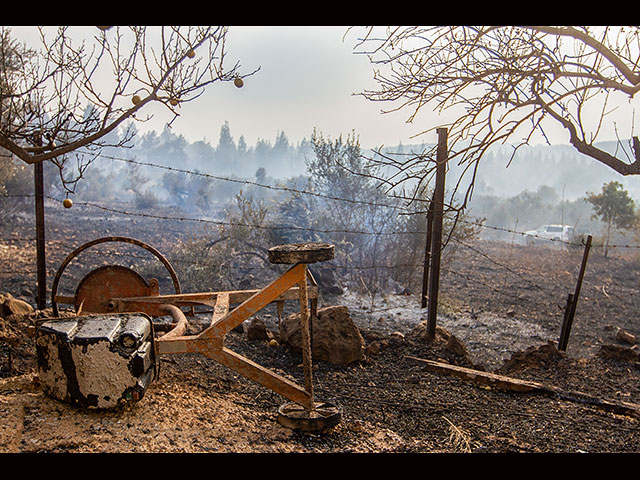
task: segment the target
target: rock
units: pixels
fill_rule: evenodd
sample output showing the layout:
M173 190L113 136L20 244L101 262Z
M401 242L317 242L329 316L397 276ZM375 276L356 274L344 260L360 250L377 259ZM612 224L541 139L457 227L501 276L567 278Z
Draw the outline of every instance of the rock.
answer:
M374 341L366 346L365 350L365 354L370 356L371 355L375 355L379 354L381 349L380 344L378 341Z
M34 308L29 304L25 301L14 298L11 294L8 293L0 295L0 312L3 317L7 317L10 315L28 315L34 312Z
M269 340L269 336L268 331L263 321L259 317L254 317L248 322L245 330L248 340Z
M386 346L389 346L393 348L397 348L401 346L405 339L405 335L400 332L396 331L395 331L390 334L389 335L387 341L385 342Z
M312 357L340 365L345 365L364 359L364 340L360 332L353 322L349 314L348 308L344 306L330 306L318 310L317 317L312 323L311 329L312 343ZM294 313L281 320L279 326L281 342L299 351L301 342L300 323L300 313Z
M404 340L405 336L401 332L397 331L395 331L390 334L390 338L400 340L400 341Z
M598 355L603 358L615 360L619 361L638 362L640 359L640 355L635 347L628 347L617 345L601 345Z
M622 329L618 328L617 332L615 337L617 341L628 344L633 345L636 343L636 337L632 334Z

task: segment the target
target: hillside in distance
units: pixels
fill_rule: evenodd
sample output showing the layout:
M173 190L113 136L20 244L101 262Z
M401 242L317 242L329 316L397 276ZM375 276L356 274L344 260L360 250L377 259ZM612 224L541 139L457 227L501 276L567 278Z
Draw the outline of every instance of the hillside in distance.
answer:
M551 187L564 200L573 200L584 197L589 192L599 192L604 184L615 180L622 184L636 202L640 204L640 177L625 177L593 159L580 153L572 145L534 145L520 147L510 163L513 147L505 146L492 148L481 160L475 185L474 195L491 195L499 197L512 197L524 191L536 191L543 186ZM596 146L612 154L617 152L619 158L631 158L631 150L627 142L604 142ZM425 149L425 145L400 145L387 148L385 152L419 153ZM452 182L451 178L458 178L462 169L453 162L449 166L447 186Z

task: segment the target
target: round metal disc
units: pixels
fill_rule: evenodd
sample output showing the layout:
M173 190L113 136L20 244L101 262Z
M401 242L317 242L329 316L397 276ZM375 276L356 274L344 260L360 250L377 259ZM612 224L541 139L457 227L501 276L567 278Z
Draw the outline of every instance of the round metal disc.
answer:
M138 273L126 267L114 265L100 267L88 273L81 281L75 293L75 304L76 312L81 311L87 313L113 313L108 304L110 298L144 296L148 295L149 286L145 279Z
M312 432L321 432L337 425L341 421L342 412L340 408L328 402L314 402L314 409L310 411L301 405L294 403L288 403L281 406L278 410L278 422L283 426L293 429Z

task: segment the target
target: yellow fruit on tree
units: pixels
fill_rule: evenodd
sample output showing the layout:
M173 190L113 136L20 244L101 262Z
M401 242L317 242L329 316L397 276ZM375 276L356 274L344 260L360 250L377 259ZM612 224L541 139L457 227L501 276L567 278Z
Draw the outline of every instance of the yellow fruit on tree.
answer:
M172 98L170 99L170 103L172 106L176 106L178 104L178 100L174 98Z
M243 80L239 77L237 77L234 79L234 83L236 87L241 88L244 84Z
M73 204L72 200L68 198L64 198L66 199L63 202L63 206L66 208L71 208L71 207Z
M191 49L187 52L187 56L190 58L194 58L195 56L195 51L192 49Z
M137 95L134 95L132 98L132 102L136 105L137 105L141 102L141 98Z

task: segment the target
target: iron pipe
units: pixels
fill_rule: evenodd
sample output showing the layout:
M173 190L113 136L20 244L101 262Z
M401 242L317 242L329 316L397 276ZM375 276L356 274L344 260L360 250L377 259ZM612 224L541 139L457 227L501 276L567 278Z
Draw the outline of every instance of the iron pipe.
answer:
M160 309L165 311L170 314L173 318L176 324L174 328L165 334L158 338L158 341L166 340L172 338L183 336L186 331L188 326L188 322L186 317L182 311L177 307L173 305L164 304L160 306Z

